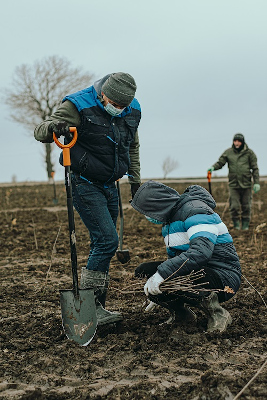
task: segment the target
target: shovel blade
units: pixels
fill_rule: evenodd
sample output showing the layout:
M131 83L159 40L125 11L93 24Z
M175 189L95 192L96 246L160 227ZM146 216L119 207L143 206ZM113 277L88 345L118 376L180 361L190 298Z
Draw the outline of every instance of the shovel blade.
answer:
M87 346L91 341L95 335L97 324L95 300L93 289L80 289L78 292L78 296L75 295L73 290L60 290L60 297L62 320L62 324L66 335L69 339L73 340L82 346Z
M126 262L130 261L130 255L129 250L118 250L117 249L116 254L118 261L122 263L123 264L128 263Z

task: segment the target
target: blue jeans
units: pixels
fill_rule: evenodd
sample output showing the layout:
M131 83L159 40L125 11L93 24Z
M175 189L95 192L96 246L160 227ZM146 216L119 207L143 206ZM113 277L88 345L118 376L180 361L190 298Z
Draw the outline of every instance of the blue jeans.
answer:
M110 261L117 249L118 245L118 235L116 229L116 223L118 215L118 193L115 183L106 185L99 183L91 183L72 173L72 181L73 203L83 222L89 231L91 243L90 250L86 269L108 273L109 269Z

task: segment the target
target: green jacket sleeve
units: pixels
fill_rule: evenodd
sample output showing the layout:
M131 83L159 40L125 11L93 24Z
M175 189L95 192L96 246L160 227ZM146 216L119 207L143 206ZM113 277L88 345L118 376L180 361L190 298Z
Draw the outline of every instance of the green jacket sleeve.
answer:
M257 158L255 154L251 149L250 152L250 170L251 168L254 184L259 184L259 170L257 162Z
M59 106L55 113L52 114L49 118L42 122L36 127L34 131L34 135L35 139L41 142L46 143L53 143L53 138L52 133L49 132L48 129L51 123L56 120L59 121L65 121L71 126L79 127L81 122L79 113L77 109L73 103L67 100Z
M129 183L141 183L140 172L140 158L139 151L140 147L138 131L137 129L135 136L135 138L131 145L129 150L130 160L130 166L128 172L129 176L128 179Z
M220 157L218 161L214 164L213 163L214 170L218 170L222 168L228 161L227 150L220 156Z

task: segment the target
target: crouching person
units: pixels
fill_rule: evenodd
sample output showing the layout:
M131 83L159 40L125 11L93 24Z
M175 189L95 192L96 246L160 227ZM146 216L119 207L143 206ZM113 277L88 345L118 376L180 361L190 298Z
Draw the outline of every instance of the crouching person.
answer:
M162 233L169 257L165 261L142 263L136 268L135 277L148 277L144 289L145 293L151 301L171 311L176 320L184 320L191 321L195 319L195 315L189 306L195 307L204 311L208 319L207 332L224 332L232 321L229 312L221 306L221 303L228 301L239 289L241 278L241 269L239 259L231 237L226 226L221 220L220 216L213 211L216 206L215 201L208 191L199 185L189 186L181 195L175 190L161 183L150 180L143 184L136 193L131 203L134 209L146 216L151 223L162 224ZM201 276L193 283L198 285L196 292L181 290L169 293L160 286L166 280L170 282L175 278L199 272Z

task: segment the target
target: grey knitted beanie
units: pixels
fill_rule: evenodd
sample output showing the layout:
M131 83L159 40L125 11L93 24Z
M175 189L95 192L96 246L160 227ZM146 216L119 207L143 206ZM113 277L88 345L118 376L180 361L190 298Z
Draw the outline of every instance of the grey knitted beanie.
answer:
M102 86L102 90L105 95L112 101L117 104L121 106L128 106L134 98L137 87L134 78L128 73L119 72L117 73L112 73Z

